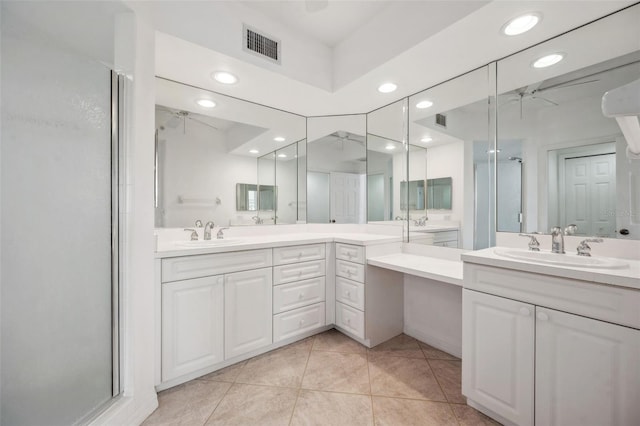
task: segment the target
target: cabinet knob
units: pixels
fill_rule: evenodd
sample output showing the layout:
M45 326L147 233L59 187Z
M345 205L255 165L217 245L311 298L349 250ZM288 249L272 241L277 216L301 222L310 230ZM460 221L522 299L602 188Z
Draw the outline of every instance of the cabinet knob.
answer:
M304 297L304 293L300 293L299 295L299 299L302 299Z
M519 313L524 316L529 316L530 314L530 309L526 307L522 307L519 309Z
M346 322L348 323L346 324L351 324L351 320L349 317Z
M350 291L347 290L345 294L346 294L347 297L350 297Z
M304 320L300 320L299 325L302 326L304 325Z
M537 315L537 319L542 321L546 321L549 320L549 316L546 313L542 312L538 312Z

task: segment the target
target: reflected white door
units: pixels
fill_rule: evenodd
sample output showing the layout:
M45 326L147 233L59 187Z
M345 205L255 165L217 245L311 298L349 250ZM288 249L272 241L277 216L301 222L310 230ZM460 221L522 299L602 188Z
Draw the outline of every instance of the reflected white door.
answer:
M564 219L561 211L561 218L564 224L572 223L578 225L578 230L577 234L590 236L615 237L616 180L615 163L615 154L593 156L565 159L565 191L564 202L560 204L564 209Z
M616 215L617 225L617 238L627 238L636 239L640 238L640 190L640 160L633 160L628 158L623 149L619 149L618 154L616 167L617 207ZM626 148L626 141L623 139L620 143Z
M331 216L332 222L339 223L359 223L360 201L360 175L349 173L331 173Z

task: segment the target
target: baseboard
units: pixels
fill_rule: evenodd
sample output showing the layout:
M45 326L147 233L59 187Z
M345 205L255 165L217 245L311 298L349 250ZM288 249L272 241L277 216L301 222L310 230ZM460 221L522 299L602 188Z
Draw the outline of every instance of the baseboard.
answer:
M460 358L462 357L462 352L461 343L454 343L450 342L416 329L409 327L405 324L403 332L407 335L417 339L435 348Z
M93 421L89 424L92 426L125 425L140 425L147 417L153 413L158 406L157 395L155 391L147 392L142 395L138 395L123 397Z

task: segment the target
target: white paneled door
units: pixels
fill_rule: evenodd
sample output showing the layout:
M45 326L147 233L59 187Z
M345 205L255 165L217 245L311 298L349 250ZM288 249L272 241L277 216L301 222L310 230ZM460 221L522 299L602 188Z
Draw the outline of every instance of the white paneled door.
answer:
M331 173L331 220L336 223L358 223L360 212L360 175L349 173Z

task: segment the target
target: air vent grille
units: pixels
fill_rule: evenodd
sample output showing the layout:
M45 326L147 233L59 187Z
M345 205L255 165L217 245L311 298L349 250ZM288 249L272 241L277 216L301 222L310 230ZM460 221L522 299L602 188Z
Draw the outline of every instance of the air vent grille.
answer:
M245 25L243 28L244 36L243 50L253 53L262 57L267 58L277 63L280 63L281 42L263 33L261 33L252 28Z
M446 122L447 120L445 115L441 114L436 114L435 119L436 124L446 128L447 126Z

